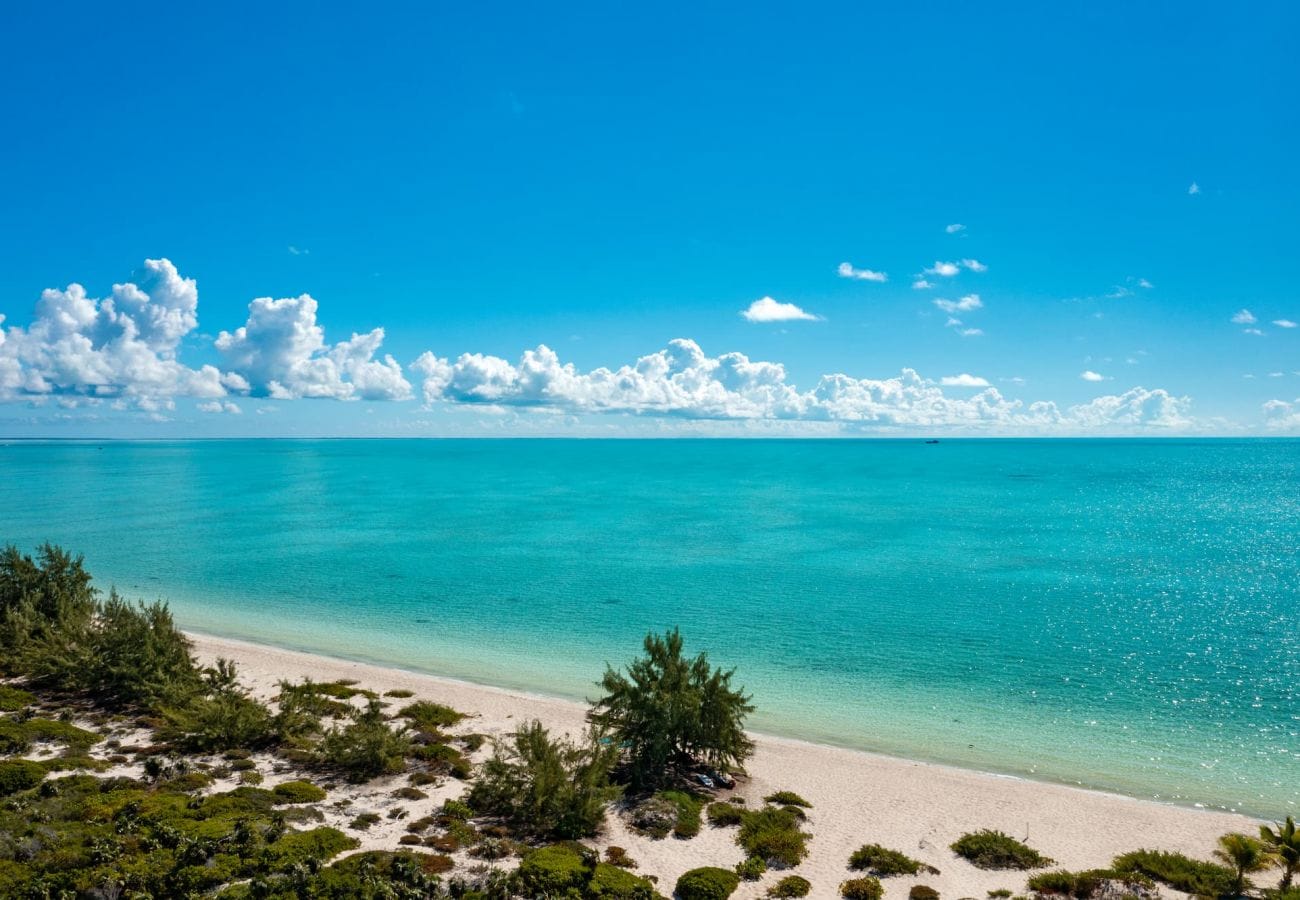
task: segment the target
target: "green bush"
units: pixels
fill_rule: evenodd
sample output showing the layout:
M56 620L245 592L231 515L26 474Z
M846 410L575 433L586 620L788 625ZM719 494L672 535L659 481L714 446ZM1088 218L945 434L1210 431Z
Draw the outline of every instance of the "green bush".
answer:
M1025 844L999 831L988 829L962 835L951 847L956 854L966 859L978 868L996 870L1014 869L1023 870L1038 868L1051 865L1054 861L1042 855Z
M591 900L653 900L657 896L652 883L647 879L634 875L625 868L609 863L597 863L585 888L585 897Z
M403 733L396 732L388 725L378 701L371 700L365 710L357 713L351 722L342 728L332 728L322 739L318 748L319 759L326 766L340 770L352 781L365 781L381 775L401 773L405 767L405 759L411 749L410 739Z
M749 881L759 880L768 868L765 860L757 856L749 856L736 865L735 870L742 880Z
M720 801L709 804L706 811L710 824L715 827L723 827L739 825L743 819L744 810L730 803Z
M656 796L673 804L676 809L676 821L672 828L673 835L684 840L698 835L701 827L701 811L702 803L700 799L684 791L669 790L659 792Z
M394 689L384 692L383 696L398 699L406 699L414 696L414 692L408 689Z
M1133 872L1120 872L1113 869L1099 869L1076 872L1061 870L1037 874L1029 878L1027 888L1037 894L1065 896L1085 900L1100 893L1107 884L1113 882L1120 886L1122 895L1139 895L1155 886L1152 880L1144 875Z
M909 900L940 900L940 895L938 891L933 888L926 885L913 885L909 891Z
M749 856L754 856L764 859L769 866L792 867L799 864L807 854L808 834L800 830L800 822L796 815L783 807L766 807L759 810L744 812L737 841Z
M570 896L570 891L580 892L589 877L589 868L583 854L569 845L558 844L540 848L529 853L523 858L518 869L518 877L526 897L561 897Z
M795 792L785 790L781 790L769 795L764 798L764 802L778 806L793 806L807 809L812 808L811 804Z
M493 757L485 762L466 799L475 813L500 817L519 833L540 837L573 839L593 835L604 819L606 806L620 793L610 782L610 774L618 757L618 748L600 742L593 733L580 745L566 738L553 738L538 720L523 725L510 742L498 742Z
M680 900L725 900L738 888L740 877L733 871L716 867L699 867L686 872L676 881L675 896Z
M46 768L42 764L28 760L14 759L0 761L0 796L4 796L35 787L42 782L46 774Z
M880 877L899 875L914 875L924 872L931 874L938 874L937 870L900 852L875 844L867 844L852 853L849 860L849 868L856 871L866 871L873 875Z
M465 715L447 706L429 701L418 701L405 707L398 712L399 717L409 720L413 726L422 731L433 731L452 726L464 719Z
M781 879L767 891L767 896L775 898L797 898L807 896L811 891L812 884L806 879L797 875L790 875Z
M40 718L32 718L21 721L0 718L0 753L17 754L25 752L33 743L61 743L75 750L84 750L101 740L100 736L62 721Z
M1205 897L1218 897L1228 895L1232 890L1236 879L1233 871L1223 866L1191 858L1179 853L1144 850L1139 850L1120 855L1112 861L1113 870L1127 875L1136 874L1145 876L1184 893Z
M7 712L15 712L23 709L32 704L35 699L34 695L26 691L4 684L0 684L0 711Z
M327 795L326 791L316 785L306 781L294 780L281 783L272 788L272 792L278 803L298 804L319 802L325 799Z
M847 900L881 900L883 893L883 887L878 879L870 876L848 879L840 884L840 895Z

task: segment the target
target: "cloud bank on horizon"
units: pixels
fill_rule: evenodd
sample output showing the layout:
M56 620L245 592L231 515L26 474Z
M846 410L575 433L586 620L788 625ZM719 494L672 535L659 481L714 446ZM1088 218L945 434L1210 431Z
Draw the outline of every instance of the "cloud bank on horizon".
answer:
M219 332L211 344L219 362L191 366L180 360L183 341L198 336L198 288L167 259L150 259L130 283L115 284L107 297L93 299L79 283L42 292L29 326L0 329L0 402L72 407L101 406L165 417L184 399L204 413L241 413L244 399L408 402L418 397L425 409L442 405L582 414L617 414L689 420L836 423L849 432L949 429L987 433L1168 433L1199 430L1189 397L1138 386L1063 408L1051 400L1008 399L984 377L966 372L929 379L910 367L884 379L829 372L805 389L790 383L782 363L751 359L739 351L710 356L692 339L680 338L623 366L581 371L544 344L523 352L517 361L468 351L452 359L427 350L405 366L383 350L383 327L330 344L318 319L319 303L310 296L253 299L243 325ZM741 313L750 322L814 321L818 316L765 296ZM1300 428L1300 404L1275 399L1263 409L1266 425L1281 430ZM941 311L969 313L984 307L977 294L933 302ZM1087 370L1086 382L1103 378Z

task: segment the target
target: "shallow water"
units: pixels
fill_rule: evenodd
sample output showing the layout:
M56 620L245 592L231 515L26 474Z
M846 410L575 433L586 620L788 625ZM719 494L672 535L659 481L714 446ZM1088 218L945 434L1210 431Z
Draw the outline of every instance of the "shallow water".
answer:
M185 628L578 698L592 694L603 665L634 655L645 631L680 625L689 644L737 671L759 707L752 724L764 731L911 757L1272 816L1293 812L1300 797L1300 442L1284 441L694 441L253 441L170 443L11 443L0 447L0 538L30 549L46 539L84 552L98 583L144 599L166 598Z

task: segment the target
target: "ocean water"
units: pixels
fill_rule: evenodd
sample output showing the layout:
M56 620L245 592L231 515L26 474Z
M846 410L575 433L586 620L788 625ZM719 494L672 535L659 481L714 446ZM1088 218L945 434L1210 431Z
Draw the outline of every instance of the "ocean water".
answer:
M99 584L142 599L168 599L183 627L574 698L592 696L604 665L634 656L646 630L681 626L689 646L730 667L755 698L757 730L895 755L1269 816L1295 812L1300 789L1300 441L1247 441L656 441L252 441L173 443L19 443L0 444L0 539L30 549L46 539L83 552Z

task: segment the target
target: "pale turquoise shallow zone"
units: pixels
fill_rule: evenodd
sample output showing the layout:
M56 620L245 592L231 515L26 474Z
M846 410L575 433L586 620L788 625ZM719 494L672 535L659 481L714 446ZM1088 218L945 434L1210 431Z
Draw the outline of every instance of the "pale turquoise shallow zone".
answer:
M752 724L767 732L975 768L1272 816L1293 812L1300 797L1300 443L1288 441L476 441L0 443L0 539L30 549L46 539L84 552L98 583L144 599L166 598L186 628L576 698L591 694L605 662L628 659L646 630L681 625L689 644L737 670L759 707Z

